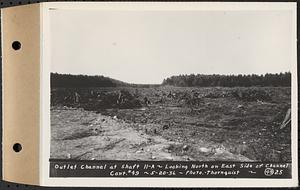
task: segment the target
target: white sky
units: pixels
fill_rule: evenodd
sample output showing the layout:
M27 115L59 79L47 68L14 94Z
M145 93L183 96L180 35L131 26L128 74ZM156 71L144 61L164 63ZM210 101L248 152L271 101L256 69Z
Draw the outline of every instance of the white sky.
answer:
M51 72L94 75L102 75L132 83L161 83L163 79L173 75L186 74L256 74L275 73L289 71L292 61L292 50L294 43L292 33L293 25L291 11L170 11L135 11L55 10L50 12L51 23Z

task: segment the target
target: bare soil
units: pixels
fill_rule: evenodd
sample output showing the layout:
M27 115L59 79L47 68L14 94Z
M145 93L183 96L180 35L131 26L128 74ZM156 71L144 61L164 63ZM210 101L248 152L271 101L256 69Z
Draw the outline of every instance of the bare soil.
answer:
M51 158L78 159L88 160L92 159L101 160L181 160L214 161L218 160L233 161L264 161L287 162L291 160L291 136L290 125L280 131L279 127L285 116L286 112L290 106L290 88L253 87L245 88L198 88L170 87L166 86L153 88L104 88L82 89L53 89L51 93ZM74 99L75 92L80 95L79 101ZM123 97L121 102L119 101L120 91ZM146 96L148 102L144 101Z

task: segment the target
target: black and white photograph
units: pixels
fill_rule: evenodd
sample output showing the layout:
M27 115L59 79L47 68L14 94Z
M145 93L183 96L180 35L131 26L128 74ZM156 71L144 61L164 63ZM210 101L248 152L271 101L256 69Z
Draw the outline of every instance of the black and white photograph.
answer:
M50 74L51 102L50 111L51 127L50 159L88 161L152 161L215 162L292 163L291 140L292 116L291 106L292 92L292 66L294 59L294 35L288 35L294 32L293 13L285 10L121 10L66 10L54 9L49 11L51 48Z

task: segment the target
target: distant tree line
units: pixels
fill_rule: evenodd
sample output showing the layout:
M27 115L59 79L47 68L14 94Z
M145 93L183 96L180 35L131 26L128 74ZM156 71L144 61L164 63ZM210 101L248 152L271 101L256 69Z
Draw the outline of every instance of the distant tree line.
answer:
M161 85L153 84L136 84L128 83L118 80L103 76L99 75L92 76L86 75L79 75L67 74L51 73L51 78L50 82L51 84L51 88L60 88L58 87L67 88L79 88L100 87L125 87L131 86L129 87L144 88L157 87Z
M92 87L108 87L125 86L129 84L107 77L101 76L76 75L66 74L51 73L51 79L50 83L52 88L57 87L73 88Z
M243 87L256 86L275 86L273 87L280 86L287 87L291 86L291 72L284 72L286 73L272 74L258 75L254 74L250 75L208 75L199 74L195 75L196 74L185 75L173 76L163 80L163 85L168 85L186 87L198 86L199 87L210 87L214 86L227 87L232 87L239 86Z
M256 74L248 75L210 75L196 74L174 76L164 79L162 85L168 85L186 87L211 87L215 86L226 87L232 87L239 86L243 87L256 86L284 86L288 87L291 86L291 72L286 72L284 73L275 74L255 75ZM156 87L160 85L146 84L132 84L99 75L99 76L78 75L66 74L51 73L51 88L59 87L70 88L102 87L118 87L122 86L141 87L145 88L150 87Z

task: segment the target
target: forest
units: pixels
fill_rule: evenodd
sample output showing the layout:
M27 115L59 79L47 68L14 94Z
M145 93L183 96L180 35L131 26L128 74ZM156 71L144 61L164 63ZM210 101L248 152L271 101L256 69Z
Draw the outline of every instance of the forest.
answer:
M51 73L51 88L55 88L59 87L70 88L89 87L109 87L126 86L130 84L128 84L108 77L100 76L77 75L67 74Z
M248 87L252 86L273 87L291 87L291 72L286 72L282 73L259 75L251 74L253 75L218 75L216 74L212 75L196 74L172 76L168 78L164 79L161 85L166 86L166 85L184 87L217 87L215 86L224 87ZM122 86L141 87L149 87L158 86L160 85L144 84L132 84L99 75L99 76L78 75L66 74L51 73L51 87L53 88L62 87L67 88L90 87L118 87Z
M242 87L259 86L268 87L266 86L275 87L291 87L291 72L286 72L284 73L274 74L256 75L255 74L249 75L204 75L200 74L194 75L196 74L185 75L173 76L168 78L163 81L162 85L167 85L185 87L213 87L217 86L224 87Z

